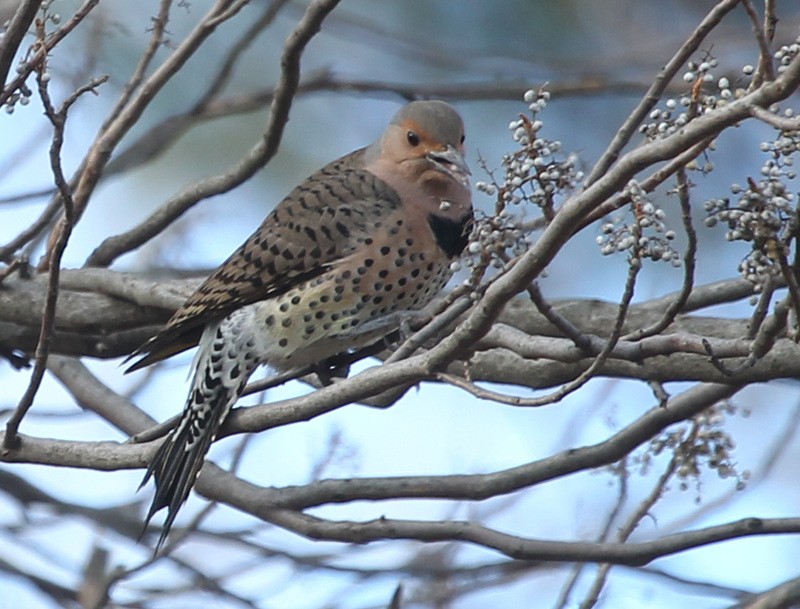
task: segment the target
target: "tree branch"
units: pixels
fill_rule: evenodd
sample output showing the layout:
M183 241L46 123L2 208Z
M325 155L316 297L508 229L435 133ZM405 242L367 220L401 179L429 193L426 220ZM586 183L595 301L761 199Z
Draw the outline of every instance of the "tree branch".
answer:
M224 174L207 178L187 188L167 202L158 210L138 226L122 234L105 239L87 259L86 266L108 266L119 256L138 247L162 231L200 200L226 192L248 179L271 160L278 148L299 81L301 56L306 46L319 30L324 19L336 6L340 0L316 0L309 7L305 15L288 38L281 61L281 76L272 99L269 118L261 139L234 168Z

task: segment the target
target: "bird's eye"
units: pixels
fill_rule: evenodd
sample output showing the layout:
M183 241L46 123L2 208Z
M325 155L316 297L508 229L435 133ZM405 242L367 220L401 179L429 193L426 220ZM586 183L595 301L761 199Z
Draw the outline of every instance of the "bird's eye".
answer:
M410 145L414 147L418 146L420 143L420 139L418 135L413 131L408 131L407 134L407 140Z
M465 140L465 134L462 134L460 139L460 143L463 144L464 144Z

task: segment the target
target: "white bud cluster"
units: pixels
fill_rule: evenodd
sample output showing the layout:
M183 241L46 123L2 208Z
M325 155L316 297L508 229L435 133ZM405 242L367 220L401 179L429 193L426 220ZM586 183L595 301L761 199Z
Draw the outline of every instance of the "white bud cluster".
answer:
M561 155L562 145L560 141L543 138L540 133L544 123L537 116L545 108L550 98L548 91L530 91L525 92L524 99L529 105L531 116L523 115L509 124L513 139L519 146L518 150L503 157L504 176L500 181L478 182L475 188L491 196L498 195L500 208L530 202L541 207L552 207L554 197L564 191L574 189L583 178L583 173L577 169L578 159L576 155Z
M26 106L30 103L32 92L30 88L23 82L16 90L12 92L2 106L4 111L8 114L13 114L17 106ZM43 24L52 23L54 26L60 24L61 18L60 14L49 11L54 0L43 0L39 6L40 15L37 19ZM27 60L23 59L16 65L16 74L21 75L27 73L30 68ZM50 73L45 70L41 76L42 82L49 82L51 78ZM10 22L5 22L2 29L7 29ZM0 41L4 34L0 31Z
M506 260L523 254L532 245L532 239L524 233L520 225L519 220L503 209L499 214L485 217L476 220L470 239L460 260L451 265L451 270L455 272L465 267L471 271L471 277L464 282L468 285L476 285L485 269L490 266L496 268L503 268Z
M694 417L692 426L683 423L672 429L656 436L639 459L642 471L646 472L652 464L654 458L668 451L673 454L677 466L676 475L680 481L681 490L688 490L690 481L695 481L695 488L699 487L701 475L704 469L715 472L720 479L736 478L736 490L743 490L751 473L746 470L739 472L733 455L736 445L735 441L724 428L727 416L738 414L738 408L729 401L722 401Z
M795 205L796 197L787 182L797 177L793 167L793 156L800 148L800 132L781 133L775 140L761 143L761 150L769 156L762 166L760 180L748 179L746 188L734 183L731 188L734 200L728 197L716 198L705 202L704 208L708 215L705 221L706 226L712 227L722 222L727 225L726 240L731 241L744 241L751 245L751 252L739 263L739 271L744 279L752 283L756 291L760 291L768 279L781 275L780 260L788 255L788 242L798 226L798 215Z
M496 199L495 215L477 221L464 258L467 265L475 269L489 266L502 267L507 259L520 255L530 247L532 240L523 228L523 219L532 204L545 211L545 218L554 215L557 200L576 187L584 178L583 173L577 169L579 162L577 155L562 153L561 141L547 139L541 136L543 123L538 114L545 109L551 95L545 90L528 90L523 97L530 112L509 123L508 127L518 148L515 152L504 155L502 161L503 177L497 178L488 171L491 181L480 181L475 184L476 189Z
M61 20L61 16L57 13L50 11L51 7L55 2L55 0L44 0L40 3L39 10L41 14L40 18L44 21L49 21L55 25L60 24Z
M632 224L627 222L625 216L618 214L601 226L601 234L595 239L604 256L619 252L629 252L631 259L640 259L647 258L651 260L668 262L677 268L682 264L680 255L672 245L676 236L675 232L667 227L665 220L665 212L651 201L638 182L632 180L622 193L630 199L630 209L634 219Z
M746 89L742 87L733 88L728 77L716 78L712 71L719 66L716 58L710 57L700 62L692 61L688 62L686 71L683 75L683 81L695 87L699 80L701 86L699 93L689 93L677 99L671 97L665 101L663 108L656 108L651 111L648 121L638 129L648 142L667 137L679 131L694 117L701 115L710 110L723 106L745 94ZM710 170L708 167L695 164L693 168L706 172Z
M800 36L795 42L787 45L783 45L774 53L774 57L778 64L777 70L780 74L787 69L789 65L800 52Z
M3 107L5 112L8 114L13 114L17 105L26 106L30 103L32 94L31 90L24 82L17 90L12 93L6 101ZM21 63L22 68L18 67L18 71L24 72L25 68Z
M650 121L644 124L639 128L639 132L644 135L648 142L671 135L687 124L688 120L688 113L684 106L690 105L690 101L688 97L684 97L678 102L674 99L670 99L666 100L664 109L655 108L650 112L649 117ZM683 109L678 111L679 104Z

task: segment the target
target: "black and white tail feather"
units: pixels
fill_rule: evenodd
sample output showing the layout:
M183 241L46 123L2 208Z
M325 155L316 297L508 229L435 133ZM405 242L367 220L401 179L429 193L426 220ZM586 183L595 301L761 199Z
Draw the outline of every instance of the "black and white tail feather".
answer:
M203 334L192 368L194 372L191 388L182 416L177 426L161 444L151 461L139 489L153 477L155 481L155 494L145 520L144 532L155 513L166 507L168 511L155 550L159 550L167 538L179 510L187 498L200 472L206 455L229 411L240 395L249 376L257 364L253 355L251 342L230 341L230 333L237 330L237 323L229 317L221 322L207 326ZM231 348L232 343L237 346L246 347L241 349Z

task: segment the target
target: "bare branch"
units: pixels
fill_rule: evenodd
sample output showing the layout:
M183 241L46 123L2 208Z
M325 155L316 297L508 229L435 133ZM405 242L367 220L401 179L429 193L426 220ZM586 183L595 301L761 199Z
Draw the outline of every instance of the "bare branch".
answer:
M758 87L763 81L773 80L775 76L772 55L767 38L766 33L750 0L742 0L742 4L746 11L751 21L756 39L760 50L759 65L758 69L753 77L753 86Z
M6 82L4 90L0 94L0 106L4 105L15 91L19 90L34 71L40 68L42 63L50 52L69 34L79 25L98 4L100 0L86 0L64 25L41 41L33 51L32 56L26 57L26 61L18 70L18 74L10 82ZM28 11L32 10L31 1L26 1L23 8L24 15L18 23L19 27L29 15ZM18 48L9 46L8 50L12 55ZM41 2L35 2L37 9ZM31 22L27 22L26 29Z
M794 578L744 601L731 606L729 609L788 609L797 604L800 599L800 578Z
M23 0L19 4L0 41L0 83L5 84L13 59L39 10L42 0Z
M389 539L402 539L428 542L461 541L494 550L514 559L584 562L604 562L623 565L644 565L656 559L723 541L758 535L800 533L800 519L793 518L777 519L748 518L716 526L675 534L651 541L625 544L615 543L567 542L526 539L504 533L468 521L418 521L383 518L367 522L335 521L262 505L256 514L262 519L310 538L320 540L363 543Z
M289 36L281 62L281 77L271 104L269 118L262 138L233 169L224 174L202 180L175 196L141 224L125 233L107 239L92 253L87 261L86 266L108 266L119 256L139 246L160 232L200 200L225 192L241 184L272 159L277 150L300 78L300 59L306 46L318 31L325 17L338 4L338 0L317 0L310 5L306 14Z
M41 64L37 77L39 93L45 108L45 113L54 128L53 140L50 149L50 158L51 168L59 194L64 206L64 215L58 226L48 257L51 261L47 297L42 317L41 328L36 348L34 366L29 385L19 401L16 409L7 422L2 449L7 450L17 445L17 431L22 420L32 404L43 378L55 325L55 314L59 291L59 278L61 259L75 223L75 209L71 191L64 177L61 166L61 150L63 145L64 129L68 110L79 96L95 87L95 82L80 89L67 99L60 110L56 111L51 102L45 77L46 63ZM42 42L45 35L41 32Z
M620 128L609 146L595 165L586 181L586 186L590 187L602 176L603 176L617 159L642 121L655 105L671 80L697 50L705 38L721 21L727 13L734 9L741 0L723 0L715 5L686 41L659 73L637 107L628 117Z
M65 386L75 399L76 403L89 410L98 414L104 419L128 435L135 433L153 426L156 422L131 403L118 395L97 379L86 367L77 360L61 356L50 355L48 369Z

